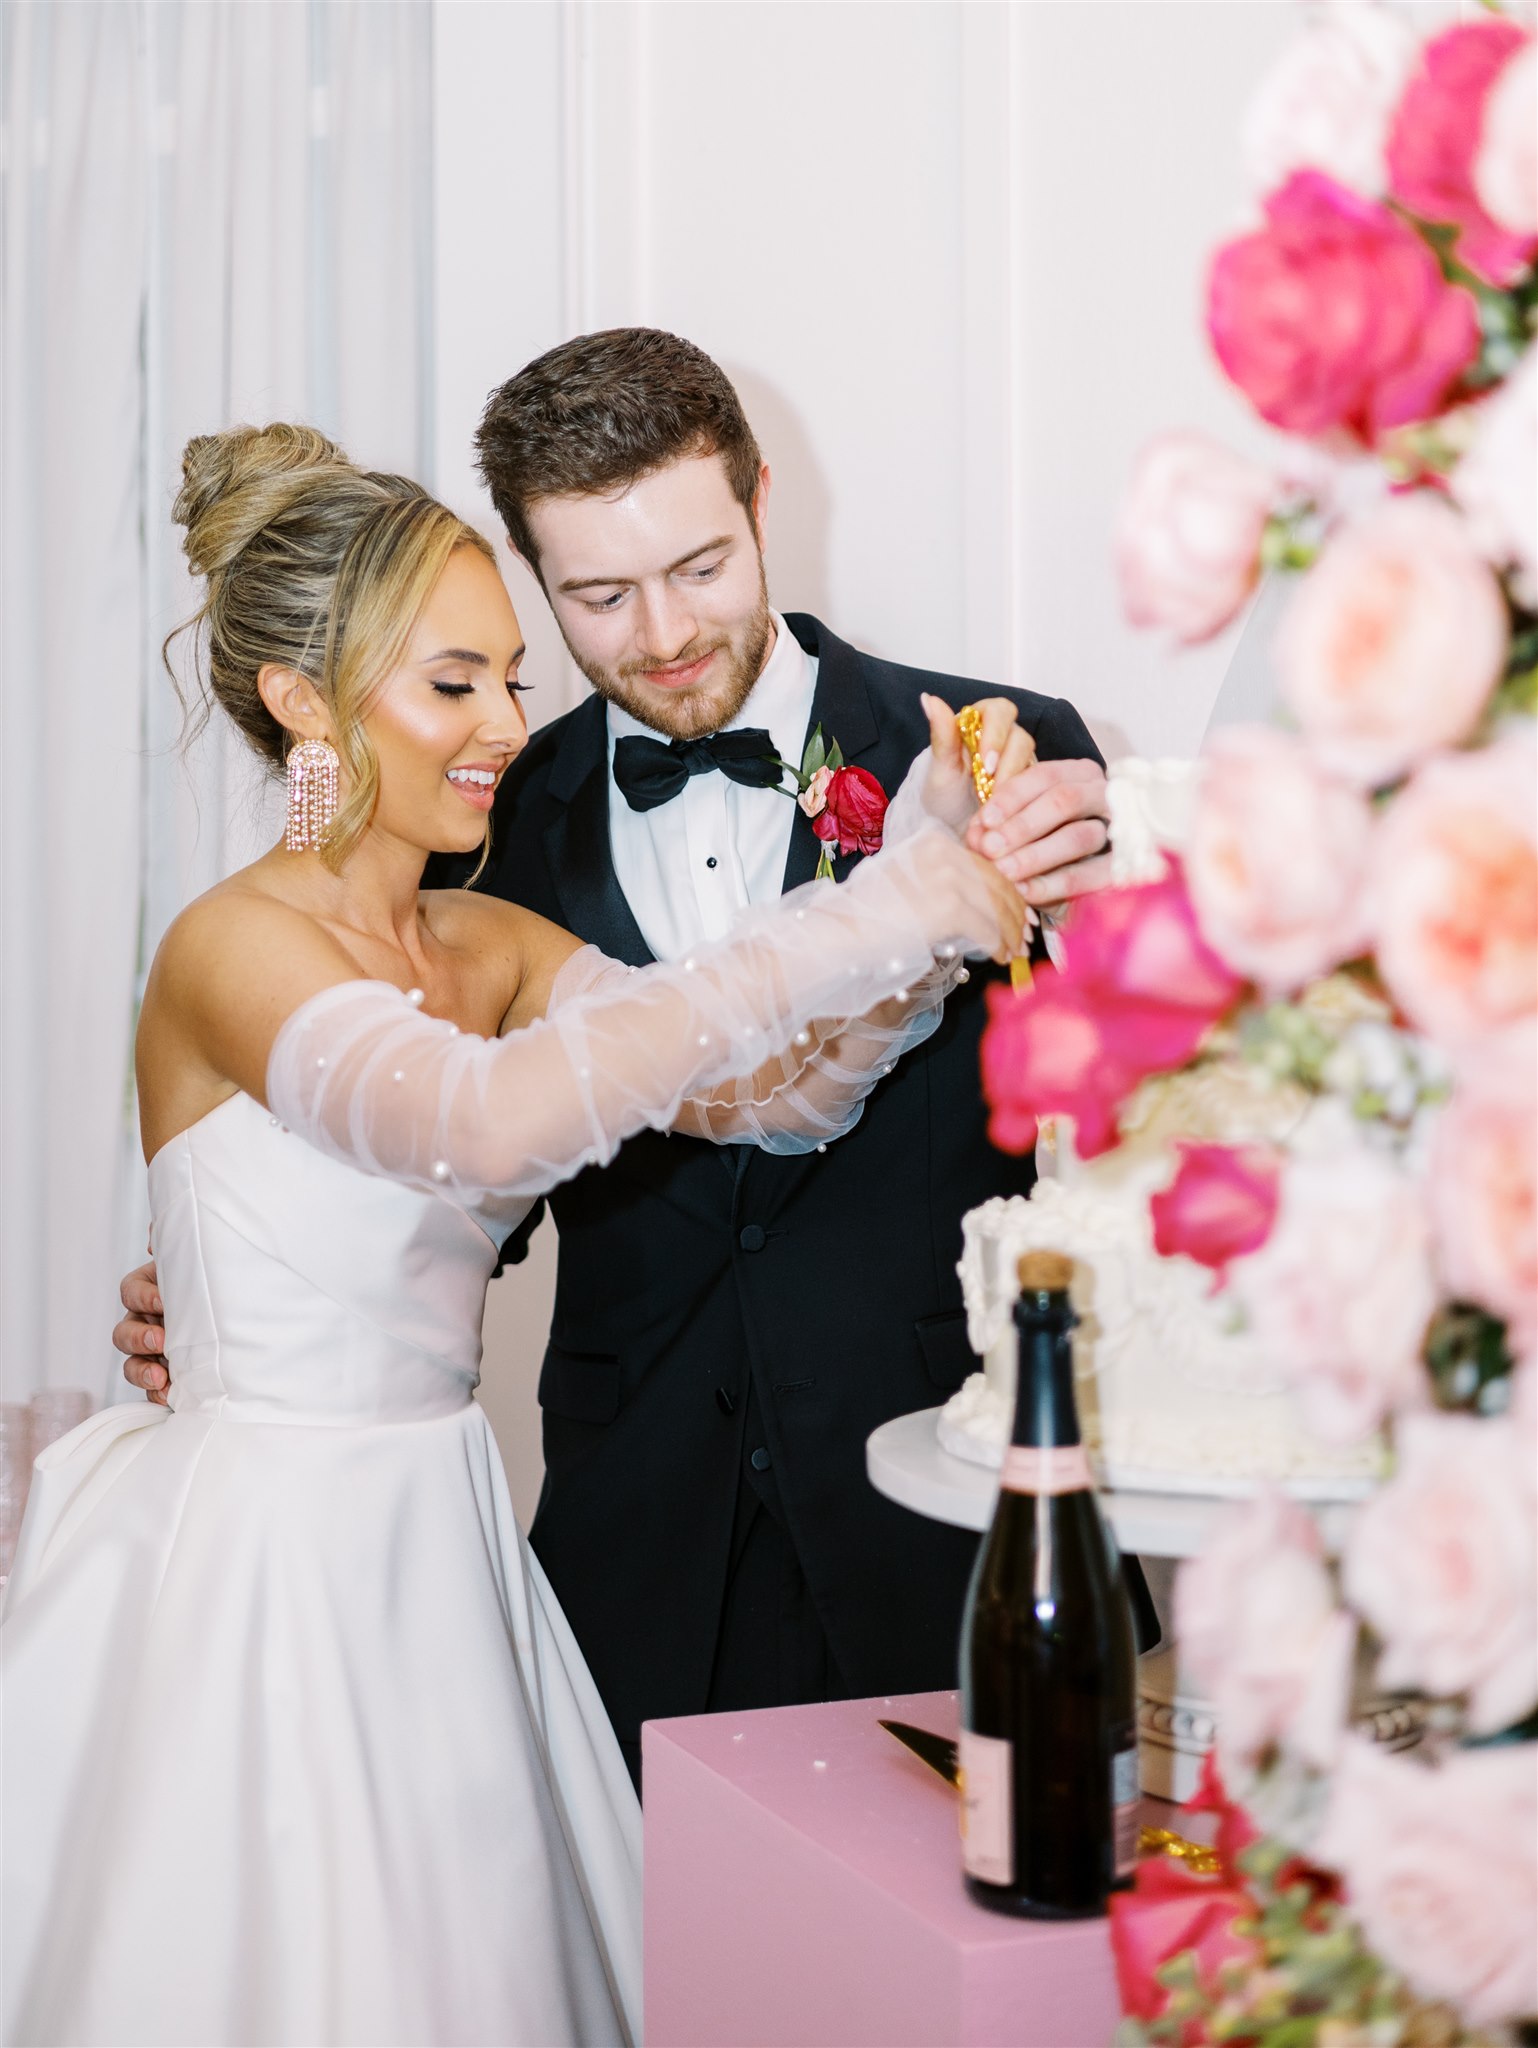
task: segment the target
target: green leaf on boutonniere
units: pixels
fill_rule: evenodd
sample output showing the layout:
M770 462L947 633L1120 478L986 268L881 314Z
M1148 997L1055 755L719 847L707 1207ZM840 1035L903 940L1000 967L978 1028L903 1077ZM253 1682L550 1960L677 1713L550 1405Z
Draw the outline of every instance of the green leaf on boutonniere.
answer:
M824 765L828 765L828 751L820 724L814 730L807 743L798 777L801 787L805 788Z

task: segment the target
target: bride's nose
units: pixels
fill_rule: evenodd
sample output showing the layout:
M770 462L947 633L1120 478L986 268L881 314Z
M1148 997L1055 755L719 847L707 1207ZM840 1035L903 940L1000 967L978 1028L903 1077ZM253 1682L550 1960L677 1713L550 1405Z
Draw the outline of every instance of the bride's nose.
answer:
M526 746L529 735L527 719L520 701L515 697L509 697L505 712L500 711L486 721L477 734L477 740L498 755L506 755L509 760L516 757Z

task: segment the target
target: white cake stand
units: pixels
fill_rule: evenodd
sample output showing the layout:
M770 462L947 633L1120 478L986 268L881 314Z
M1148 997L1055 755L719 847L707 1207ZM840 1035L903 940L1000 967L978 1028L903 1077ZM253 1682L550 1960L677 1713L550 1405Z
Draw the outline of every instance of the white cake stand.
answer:
M1215 1726L1212 1707L1181 1675L1172 1624L1173 1561L1197 1553L1214 1518L1230 1501L1196 1494L1106 1488L1100 1495L1122 1550L1142 1558L1163 1631L1165 1643L1140 1659L1138 1714L1144 1790L1181 1803L1194 1794L1202 1759L1211 1745ZM941 1447L936 1430L938 1407L895 1418L876 1429L867 1440L867 1474L877 1490L893 1501L931 1519L980 1532L990 1524L998 1488L998 1472L953 1456ZM1327 1551L1338 1555L1354 1508L1338 1502L1304 1502L1316 1519ZM1393 1748L1412 1736L1410 1724L1377 1727L1373 1731Z
M932 1519L980 1532L990 1523L998 1487L998 1472L953 1456L940 1446L935 1425L941 1410L934 1408L895 1418L875 1430L867 1441L867 1470L874 1487L890 1499ZM1214 1517L1232 1502L1201 1494L1107 1488L1100 1493L1121 1549L1141 1556L1176 1559L1192 1556L1200 1549ZM1317 1521L1327 1552L1337 1555L1349 1526L1353 1504L1304 1502Z

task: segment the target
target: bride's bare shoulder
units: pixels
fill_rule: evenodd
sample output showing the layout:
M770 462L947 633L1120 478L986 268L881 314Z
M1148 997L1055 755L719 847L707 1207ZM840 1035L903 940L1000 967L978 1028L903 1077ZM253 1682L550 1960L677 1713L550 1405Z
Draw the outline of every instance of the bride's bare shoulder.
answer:
M146 987L146 1013L164 1004L174 1010L202 1010L258 992L270 994L319 977L321 981L356 977L358 970L340 944L311 914L264 887L246 870L216 885L186 907L167 928L152 963Z

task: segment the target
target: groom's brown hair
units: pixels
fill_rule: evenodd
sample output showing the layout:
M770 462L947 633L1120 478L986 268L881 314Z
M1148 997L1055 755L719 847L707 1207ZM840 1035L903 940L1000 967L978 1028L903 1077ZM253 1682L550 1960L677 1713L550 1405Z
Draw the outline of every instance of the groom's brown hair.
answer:
M512 544L539 574L538 552L528 521L529 506L546 496L613 494L681 458L719 453L733 492L753 525L753 505L763 458L735 391L725 373L699 347L662 329L620 328L573 338L534 360L490 395L474 440L480 472Z

